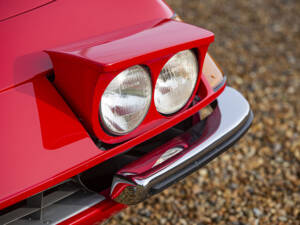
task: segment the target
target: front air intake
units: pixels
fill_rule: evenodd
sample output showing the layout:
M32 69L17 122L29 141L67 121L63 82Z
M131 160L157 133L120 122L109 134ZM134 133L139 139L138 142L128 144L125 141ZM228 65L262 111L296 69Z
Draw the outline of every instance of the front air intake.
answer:
M28 198L25 200L0 211L0 224L3 225L32 224L36 225L49 224L56 224L65 220L79 213L104 200L104 197L98 194L84 190L83 188L72 181L69 180L62 183Z

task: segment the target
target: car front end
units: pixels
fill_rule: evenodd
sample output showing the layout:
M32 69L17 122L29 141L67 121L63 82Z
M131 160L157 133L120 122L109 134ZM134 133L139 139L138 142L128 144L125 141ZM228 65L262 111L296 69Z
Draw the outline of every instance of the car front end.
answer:
M108 1L50 2L19 15L7 17L0 22L0 29L6 32L0 39L5 48L1 56L5 63L1 72L7 76L1 79L0 102L3 107L0 118L2 150L0 201L0 224L94 224L105 220L129 205L136 204L162 191L205 165L233 145L249 128L253 119L252 111L246 99L236 90L226 85L226 78L207 50L214 40L214 34L204 29L182 22L164 2L159 0L149 0L144 4L134 0L129 4L122 2L117 6ZM133 9L137 14L127 15Z

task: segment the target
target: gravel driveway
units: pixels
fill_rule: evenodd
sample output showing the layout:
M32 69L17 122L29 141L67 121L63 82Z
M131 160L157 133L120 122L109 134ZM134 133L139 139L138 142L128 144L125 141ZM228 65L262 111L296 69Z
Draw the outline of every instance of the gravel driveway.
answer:
M189 224L230 224L234 225L251 224L300 224L300 61L300 0L253 0L249 1L239 0L167 0L172 8L187 22L215 32L216 39L210 49L211 53L227 75L229 84L243 93L252 106L255 116L254 123L248 133L231 149L194 174L160 194L136 206L130 207L112 219L109 224Z

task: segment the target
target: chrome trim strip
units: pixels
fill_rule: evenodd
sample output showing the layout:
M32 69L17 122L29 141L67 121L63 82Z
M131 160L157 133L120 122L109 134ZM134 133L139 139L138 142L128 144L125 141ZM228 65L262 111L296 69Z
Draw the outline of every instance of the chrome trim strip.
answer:
M226 87L226 89L218 99L218 106L222 115L219 127L218 127L217 131L204 142L199 145L191 151L186 154L181 158L169 166L164 168L154 175L142 180L135 180L136 184L146 187L150 182L154 182L156 178L163 175L167 176L168 172L174 169L181 164L190 160L194 158L196 155L210 147L211 148L215 146L215 144L221 141L225 141L225 138L229 136L238 128L245 122L249 115L250 111L250 107L248 103L239 92L230 87Z
M170 176L179 172L183 169L197 160L215 149L219 145L227 141L245 125L249 126L250 124L245 124L249 119L252 120L252 113L249 105L247 101L239 92L232 88L226 87L222 94L218 98L218 107L221 116L219 125L215 132L204 141L175 161L148 177L141 179L133 176L131 177L122 176L118 175L117 183L123 183L128 183L129 180L135 183L136 188L130 187L130 190L124 189L117 198L115 198L116 201L124 204L135 204L142 201L153 194L150 193L152 187L166 179ZM113 182L111 192L113 192L116 186Z

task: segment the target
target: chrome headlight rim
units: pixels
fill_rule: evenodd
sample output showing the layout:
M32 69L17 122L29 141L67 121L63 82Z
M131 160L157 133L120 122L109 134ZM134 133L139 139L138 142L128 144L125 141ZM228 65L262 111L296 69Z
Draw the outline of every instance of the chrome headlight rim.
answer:
M196 90L199 84L200 77L199 75L200 71L199 56L198 52L196 48L192 48L190 49L186 49L179 51L175 53L170 57L166 61L163 65L156 79L153 90L154 104L156 111L161 115L167 117L171 117L181 112L186 109L187 106L192 102L192 98L195 96ZM196 75L191 93L189 97L187 97L185 103L177 110L173 112L169 113L164 113L159 111L155 101L155 95L157 82L162 71L172 58L178 54L182 52L187 52L185 51L191 52L194 57L196 67L197 65L197 70Z
M141 64L138 64L131 66L123 70L114 76L114 78L109 81L102 94L101 93L98 109L98 113L99 123L102 128L105 132L106 133L111 136L120 137L125 136L135 131L143 122L145 118L148 114L150 108L151 108L153 93L153 83L150 69L147 65ZM133 68L134 67L139 67L143 69L145 73L146 80L148 81L150 91L149 93L147 106L145 111L143 115L133 128L121 133L122 132L116 132L110 129L105 122L105 119L103 118L102 107L101 105L103 96L104 96L105 92L111 83L123 72L124 72L129 69Z

